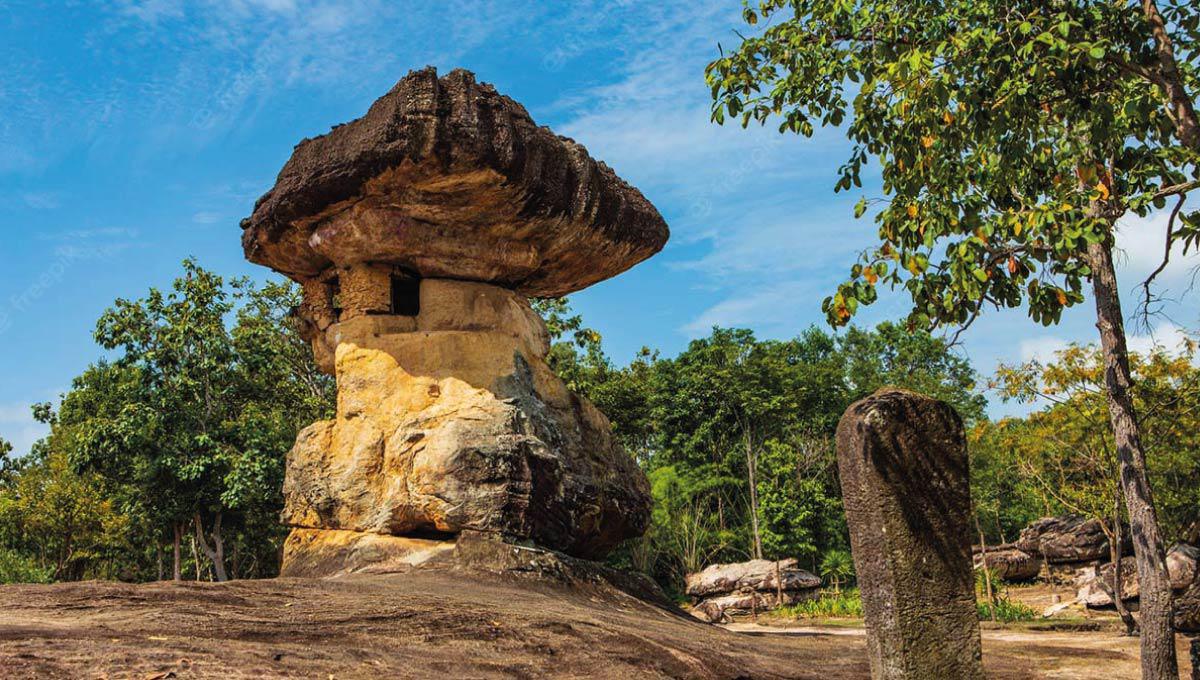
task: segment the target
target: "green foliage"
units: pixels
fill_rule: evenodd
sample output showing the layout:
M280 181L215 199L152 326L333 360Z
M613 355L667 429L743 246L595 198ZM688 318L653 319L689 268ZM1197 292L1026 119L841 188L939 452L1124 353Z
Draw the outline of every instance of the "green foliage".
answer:
M1031 318L1046 325L1057 322L1064 308L1083 301L1082 281L1091 275L1086 249L1091 242L1111 245L1114 220L1129 211L1140 215L1163 205L1167 194L1186 193L1197 174L1197 145L1182 145L1163 87L1179 85L1184 92L1197 92L1198 7L1193 3L1172 3L1163 11L1179 62L1179 73L1169 73L1160 65L1149 23L1140 4L1091 1L1046 3L981 0L917 3L898 0L766 0L746 3L745 21L768 24L710 64L705 74L712 89L714 121L738 118L743 125L777 119L780 131L811 135L815 125L847 125L853 147L834 187L837 192L860 186L862 172L878 161L885 200L859 203L855 216L874 215L881 243L851 268L850 277L822 306L832 324L845 325L861 306L876 301L878 285L903 288L913 299L908 328L968 323L986 307L1028 307ZM1199 236L1200 212L1185 213L1174 237L1195 246Z
M627 366L616 368L587 334L582 343L560 340L585 326L564 301L538 301L534 304L547 318L555 343L552 353L554 369L574 383L609 416L617 437L649 472L656 506L648 535L623 547L613 561L651 573L672 592L681 588L683 575L710 563L740 561L753 556L759 543L766 558L798 557L815 572L820 554L848 547L836 471L833 435L838 419L851 401L888 384L926 391L951 401L971 418L982 416L983 398L975 389L976 377L966 360L948 354L945 342L926 333L908 333L889 323L872 332L853 328L839 337L813 328L790 340L760 340L746 329L714 329L710 336L695 340L677 357L667 359L645 349Z
M851 553L847 550L835 549L826 552L822 559L820 566L820 573L827 583L832 586L835 593L840 593L842 585L854 577L854 567Z
M824 591L817 598L800 602L794 605L782 607L775 611L774 615L785 618L798 619L859 618L863 616L862 602L860 592L857 588L832 592Z
M5 548L0 548L0 584L23 583L50 583L53 579L52 570L38 565L35 559L21 552Z
M1021 603L1013 601L1004 596L993 603L983 602L977 602L977 611L979 620L993 620L993 612L995 621L1007 623L1036 620L1039 616L1038 610Z
M44 457L36 453L26 461L19 474L0 489L0 546L6 547L5 565L0 568L39 581L117 575L103 568L102 558L123 544L127 531L126 518L118 512L96 475L75 473L63 455L54 453ZM33 565L31 570L21 565Z
M1112 522L1117 484L1115 444L1107 424L1107 405L1103 391L1104 365L1098 350L1091 346L1072 346L1057 353L1050 363L1033 362L1000 368L992 384L1002 397L1028 402L1039 399L1048 405L1026 416L982 424L971 432L972 478L977 507L986 530L1001 542L1034 517L1050 514L1077 513ZM1200 537L1200 369L1196 364L1197 344L1188 340L1176 354L1157 347L1145 355L1132 354L1133 390L1161 527L1168 539L1195 540Z
M220 575L229 556L235 576L273 576L284 531L278 524L284 457L300 428L331 413L334 395L333 379L319 373L288 312L300 301L292 285L272 283L259 288L242 279L229 283L189 260L169 291L152 290L140 301L119 300L98 320L96 338L116 358L95 363L76 379L57 413L44 404L36 409L38 417L51 426L51 434L35 448L48 462L69 461L70 473L96 482L95 497L105 499L127 524L125 545L108 545L110 573L141 580L161 571L162 548L176 530L197 534L206 550L209 543L222 554L211 555L208 568ZM52 535L42 530L36 542L43 549L52 544ZM21 472L19 485L34 476Z

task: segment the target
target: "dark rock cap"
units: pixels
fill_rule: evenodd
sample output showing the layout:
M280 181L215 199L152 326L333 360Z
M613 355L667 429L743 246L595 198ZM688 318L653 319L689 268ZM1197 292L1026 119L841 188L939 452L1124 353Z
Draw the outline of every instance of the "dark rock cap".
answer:
M398 265L423 276L475 280L506 286L530 296L556 296L575 291L624 271L662 249L669 235L668 227L652 203L603 163L592 159L581 145L536 125L522 106L465 70L456 70L440 78L432 67L412 72L372 105L366 115L317 138L301 141L280 173L275 186L259 199L251 216L242 221L246 258L300 280L317 275L332 265L374 262Z

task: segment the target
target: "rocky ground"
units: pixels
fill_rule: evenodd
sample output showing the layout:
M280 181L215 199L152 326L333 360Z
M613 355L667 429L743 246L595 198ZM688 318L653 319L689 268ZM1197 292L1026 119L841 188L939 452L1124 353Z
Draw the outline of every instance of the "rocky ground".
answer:
M320 580L283 579L212 584L127 584L96 582L42 586L0 586L0 676L7 678L362 678L371 677L542 678L850 678L866 677L865 645L860 630L841 628L745 629L735 632L696 622L690 617L642 602L604 585L582 586L459 570L416 570L409 573ZM1136 677L1136 642L1110 632L988 631L984 633L985 662L991 678L1094 677Z

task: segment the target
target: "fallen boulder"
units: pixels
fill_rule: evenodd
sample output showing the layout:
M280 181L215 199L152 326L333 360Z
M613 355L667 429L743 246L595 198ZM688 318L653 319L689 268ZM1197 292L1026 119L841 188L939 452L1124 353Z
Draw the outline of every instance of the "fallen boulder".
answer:
M978 553L974 557L974 569L981 570L984 566L986 554L986 565L994 577L1006 581L1023 581L1032 579L1037 576L1043 565L1043 559L1015 548L1008 548Z
M1167 553L1166 560L1172 589L1178 593L1192 587L1197 581L1197 558L1200 552L1195 546L1180 543L1173 546ZM1079 590L1077 595L1088 607L1103 607L1112 606L1113 602L1104 586L1111 587L1114 566L1111 562L1082 572L1078 581ZM1136 562L1134 556L1126 556L1121 560L1122 594L1123 599L1136 599L1139 593Z
M690 611L693 616L708 623L718 623L724 621L730 614L743 614L774 609L818 598L820 593L815 588L801 591L782 591L782 598L778 592L749 591L716 596L704 599L695 605Z
M1109 541L1100 520L1073 515L1041 518L1023 529L1014 545L1018 549L1029 554L1041 556L1049 563L1066 563L1108 559L1110 555ZM1126 538L1121 552L1128 555L1131 551L1131 543Z
M819 577L798 567L795 558L777 561L759 560L726 564L713 564L701 571L686 576L686 593L694 598L695 603L691 611L692 615L707 622L714 623L724 620L728 614L764 611L816 598L821 581Z
M1108 592L1112 585L1114 567L1113 562L1099 566L1081 570L1077 582L1077 600L1092 608L1113 606L1113 601ZM1136 560L1131 555L1121 559L1121 593L1124 600L1136 599L1138 595Z
M686 593L694 597L703 597L751 590L776 592L782 579L782 590L791 591L818 588L821 584L820 578L805 570L798 568L796 559L787 559L776 562L769 560L754 560L738 563L710 565L700 572L686 575Z
M1186 543L1178 543L1168 551L1166 559L1171 585L1174 590L1182 590L1191 586L1197 579L1200 561L1200 548Z

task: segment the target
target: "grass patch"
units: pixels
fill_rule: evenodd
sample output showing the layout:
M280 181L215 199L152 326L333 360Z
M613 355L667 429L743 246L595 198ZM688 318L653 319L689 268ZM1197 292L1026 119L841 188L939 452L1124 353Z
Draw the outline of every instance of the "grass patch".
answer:
M982 602L977 602L978 617L982 621L989 621L993 619L993 610L995 620L1006 623L1025 621L1031 621L1039 618L1039 612L1033 608L1019 602L1014 602L1005 597L1000 597L994 603Z
M781 617L796 619L851 618L861 618L863 614L861 597L858 589L846 589L839 593L823 592L818 598L783 607L776 610L775 614Z

